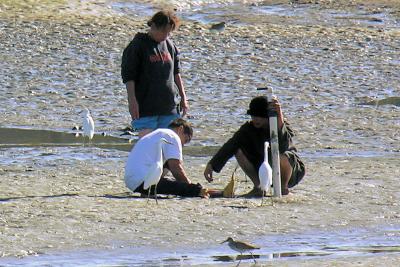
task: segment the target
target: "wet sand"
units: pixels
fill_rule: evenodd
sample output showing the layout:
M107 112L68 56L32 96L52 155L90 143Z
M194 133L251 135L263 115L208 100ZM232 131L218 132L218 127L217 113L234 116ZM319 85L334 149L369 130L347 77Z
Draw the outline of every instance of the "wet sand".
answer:
M166 198L157 205L128 192L123 182L123 168L128 152L92 147L59 147L0 148L4 158L0 166L0 232L0 257L22 256L98 248L108 250L125 247L175 248L201 248L213 246L230 235L251 241L263 236L319 230L333 231L342 229L399 226L400 212L400 194L397 187L400 170L399 108L395 105L373 106L359 104L364 96L399 96L399 28L384 28L360 24L331 26L323 25L291 24L291 18L266 16L265 20L251 26L231 25L223 32L218 34L208 31L209 25L187 21L173 37L182 49L185 78L191 105L192 121L196 129L192 146L221 145L246 118L244 114L249 100L256 94L255 85L271 84L277 89L287 115L298 133L295 141L307 165L307 175L289 196L275 200L275 206L259 206L260 199L192 199ZM79 109L89 105L95 113L98 130L117 135L129 122L126 104L126 93L119 76L119 61L122 50L137 29L144 26L144 19L116 14L104 5L108 1L69 1L67 6L61 3L35 5L30 12L18 2L2 1L0 6L2 74L1 113L1 127L15 126L69 131L79 118ZM353 266L355 262L362 266L395 266L400 259L399 253L370 256L274 262L270 265L313 266ZM202 172L210 155L203 157L185 155L185 165L193 181L205 184ZM386 5L399 20L399 4L394 1L363 1L366 10L374 11ZM207 186L223 188L235 167L232 160L213 184ZM239 171L238 195L252 188ZM356 1L340 7L347 11L354 9ZM321 2L320 9L340 5ZM331 150L339 156L327 156ZM252 18L246 17L241 22L249 22Z
M304 181L288 196L281 199L275 199L275 206L270 206L268 198L265 205L260 207L261 199L190 199L170 198L159 201L159 205L128 193L122 181L123 155L119 161L107 161L107 154L112 152L105 153L92 148L89 152L102 154L105 158L94 160L60 159L47 161L39 156L28 165L11 164L1 168L1 202L2 256L22 256L60 251L91 249L117 249L121 247L132 247L173 248L177 251L184 248L202 248L215 245L230 235L251 240L272 234L285 234L306 232L310 229L328 231L352 228L363 228L397 226L399 219L399 192L396 186L400 172L397 167L399 162L398 158L363 158L355 160L351 158L330 158L308 159L307 164L309 173ZM199 168L205 164L207 158L188 158L187 163L188 171L193 174L194 182L203 182ZM218 179L214 186L222 188L234 166L232 161L226 170ZM244 174L238 173L239 183L237 193L243 193L251 188L250 182L245 182ZM359 262L375 260L381 262L377 254L374 259L360 257ZM60 154L54 148L46 153ZM12 152L6 156L13 157Z

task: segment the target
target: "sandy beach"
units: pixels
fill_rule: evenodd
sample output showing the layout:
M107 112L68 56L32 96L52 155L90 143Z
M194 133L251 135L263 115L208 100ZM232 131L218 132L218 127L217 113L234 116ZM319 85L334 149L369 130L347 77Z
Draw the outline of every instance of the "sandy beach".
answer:
M202 250L215 247L215 255L236 255L219 244L229 236L263 244L261 254L274 253L274 246L266 243L265 238L316 232L331 233L364 230L369 233L382 229L382 240L391 239L392 243L375 251L377 245L367 238L362 248L368 247L363 255L351 255L361 249L356 246L337 249L350 252L343 256L299 257L271 260L262 259L256 266L396 266L400 260L400 192L398 188L400 173L400 77L399 73L400 37L400 3L396 1L303 1L311 15L306 21L294 16L263 15L257 16L235 15L223 17L230 23L222 33L209 31L211 22L222 17L212 17L209 24L187 19L172 37L182 51L184 75L191 107L191 121L195 128L195 137L187 150L220 146L247 118L245 114L249 100L257 94L256 86L270 84L276 89L286 114L297 134L295 141L307 168L306 177L289 195L260 207L261 199L229 198L212 199L164 197L157 204L129 192L123 181L124 165L129 152L95 146L68 146L0 144L0 265L13 261L25 260L28 267L30 257L91 250L108 251L145 248L173 252ZM0 1L0 53L1 59L0 128L17 127L68 132L80 121L79 112L84 106L90 106L96 120L97 132L117 136L130 123L126 100L126 92L119 75L119 65L122 51L137 30L145 30L145 17L127 15L112 7L112 1ZM211 188L224 188L236 164L232 159L212 184L207 184L202 173L211 153L185 155L185 167L193 180ZM251 189L251 182L239 170L236 194L243 194ZM199 265L233 266L235 262L218 261ZM241 266L251 266L252 260L242 262ZM289 4L283 1L265 1L277 4ZM389 104L376 101L391 99Z

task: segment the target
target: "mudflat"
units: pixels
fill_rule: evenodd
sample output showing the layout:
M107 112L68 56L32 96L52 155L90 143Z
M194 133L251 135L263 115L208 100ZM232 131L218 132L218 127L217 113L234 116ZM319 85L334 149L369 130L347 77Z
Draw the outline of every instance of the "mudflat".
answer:
M183 248L201 248L213 246L231 236L250 241L271 234L292 234L310 231L334 231L344 229L369 229L392 226L399 229L400 209L400 194L397 186L400 175L400 137L399 108L397 102L386 105L365 105L365 96L380 99L399 96L399 28L375 25L374 14L387 9L393 18L400 20L400 4L396 1L322 1L315 4L303 0L320 11L331 9L352 12L361 6L372 15L367 24L337 20L337 24L311 24L290 17L274 16L259 17L256 24L253 17L238 17L244 23L230 24L219 34L209 31L209 25L186 20L173 37L181 50L195 134L191 146L221 145L246 119L245 113L249 101L256 93L256 85L271 84L276 88L286 114L297 134L295 141L307 167L306 177L288 196L274 200L274 205L260 206L261 199L229 198L208 199L167 197L156 204L128 191L123 180L126 152L89 146L57 147L35 146L31 147L1 146L0 176L0 255L20 257L37 254L94 249L112 250L120 247ZM77 111L88 105L93 111L97 129L114 135L129 123L125 89L119 77L119 67L122 50L139 29L145 30L145 18L128 16L107 8L107 1L0 1L1 81L0 112L1 128L14 126L69 131L80 119ZM315 266L328 265L353 266L355 262L363 266L395 266L400 259L399 253L354 257L344 257L289 261L283 264L298 266ZM185 155L185 166L193 181L211 188L224 188L235 166L234 160L230 161L213 184L208 184L201 174L211 155ZM237 195L251 190L251 184L239 170Z

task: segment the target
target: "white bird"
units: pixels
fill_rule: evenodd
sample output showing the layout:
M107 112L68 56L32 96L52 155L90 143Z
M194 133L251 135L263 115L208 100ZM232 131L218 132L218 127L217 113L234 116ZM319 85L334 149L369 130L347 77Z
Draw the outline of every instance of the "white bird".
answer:
M168 144L172 144L164 138L160 138L160 140L158 141L156 149L157 149L156 154L155 162L150 165L149 168L148 172L144 178L144 182L143 189L146 190L148 189L148 197L149 199L151 188L151 186L155 185L154 196L155 194L156 203L158 203L157 198L157 185L160 179L163 172L163 167L164 163L163 159L162 146L163 142Z
M89 110L86 107L83 111L83 135L88 137L90 141L93 138L94 134L94 122Z
M267 140L264 144L264 160L260 167L258 172L260 183L260 188L262 192L262 200L261 204L262 206L264 196L264 192L265 192L270 189L270 188L272 184L272 169L268 161L268 153L269 143ZM272 202L272 198L271 196L271 200Z

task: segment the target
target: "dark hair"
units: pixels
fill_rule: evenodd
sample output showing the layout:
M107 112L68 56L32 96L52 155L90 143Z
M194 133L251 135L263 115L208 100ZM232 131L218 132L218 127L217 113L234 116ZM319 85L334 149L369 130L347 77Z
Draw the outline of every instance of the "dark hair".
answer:
M189 135L190 139L192 138L193 134L193 129L190 123L185 120L181 118L178 118L174 120L169 124L168 128L173 129L173 128L177 128L181 126L183 126L184 132L185 134Z
M165 28L166 26L170 25L172 30L174 30L178 28L180 24L180 21L178 17L171 11L162 10L153 15L153 16L147 23L147 25L151 27L153 25L157 28Z
M265 96L259 96L252 99L249 105L249 109L247 110L247 114L252 116L263 117L267 118L269 113L268 110L268 98Z

